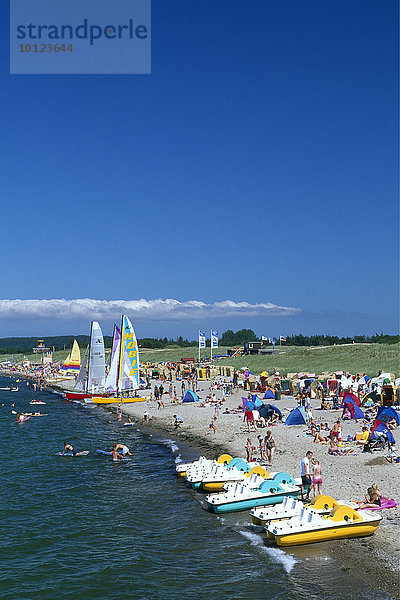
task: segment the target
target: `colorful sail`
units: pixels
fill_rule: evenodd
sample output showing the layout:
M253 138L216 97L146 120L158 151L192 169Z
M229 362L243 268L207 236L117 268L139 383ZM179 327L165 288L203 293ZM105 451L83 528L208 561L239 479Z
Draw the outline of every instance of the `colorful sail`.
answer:
M122 320L122 339L120 357L120 379L118 385L118 390L135 390L139 389L139 354L136 336L132 324L127 316L123 315Z
M102 331L98 322L93 321L91 325L90 347L88 375L87 390L90 392L98 392L100 389L104 389L105 381L105 358L104 343Z
M119 362L120 358L120 349L121 331L115 324L114 329L112 348L111 357L110 370L106 379L105 386L105 390L108 392L113 392L117 391L118 387Z
M80 351L79 346L76 340L74 339L72 350L63 364L60 370L61 374L66 376L78 374L81 366L81 362Z
M88 360L89 346L87 346L85 353L78 376L78 377L74 386L74 390L83 392L86 391L87 375L87 364Z

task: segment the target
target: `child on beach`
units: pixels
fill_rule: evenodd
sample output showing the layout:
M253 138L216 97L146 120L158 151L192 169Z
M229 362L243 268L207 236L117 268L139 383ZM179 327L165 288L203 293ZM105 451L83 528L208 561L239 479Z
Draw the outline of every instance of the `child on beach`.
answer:
M251 462L253 459L253 453L254 447L252 446L252 442L250 438L247 438L247 442L245 447L246 453L246 458L247 462Z
M317 458L313 458L312 461L313 466L312 487L314 496L322 494L322 482L323 484L322 475L322 470L320 462Z
M207 434L211 432L212 429L215 434L216 432L216 427L215 422L217 418L215 415L214 415L209 426L209 428L207 432L206 432Z

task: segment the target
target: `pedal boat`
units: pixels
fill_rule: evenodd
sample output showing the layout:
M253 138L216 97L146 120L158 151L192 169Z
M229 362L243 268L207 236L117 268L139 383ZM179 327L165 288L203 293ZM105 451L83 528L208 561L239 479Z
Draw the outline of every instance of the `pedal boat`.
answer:
M264 528L266 524L275 521L280 521L299 516L303 508L306 511L312 511L318 514L323 515L329 514L333 508L340 505L347 504L342 501L336 501L333 497L325 495L318 495L312 499L310 503L306 505L301 501L291 497L286 497L281 504L272 506L260 507L253 508L250 512L251 519L253 524L258 525ZM358 506L354 503L354 507Z
M225 492L212 494L206 496L205 500L210 511L217 513L224 513L242 511L251 509L257 506L263 506L282 503L285 497L290 496L296 498L300 492L300 487L294 484L292 477L287 484L279 482L279 472L277 478L264 480L257 488L251 488L240 483L236 483L232 488Z
M362 537L373 535L383 517L367 511L359 512L350 506L338 505L327 515L320 515L313 511L303 509L298 516L279 523L272 523L267 526L269 537L273 536L277 546L293 546L347 538Z
M211 477L224 481L230 476L226 474L234 473L235 475L240 472L244 472L247 473L255 464L249 465L247 462L240 458L232 458L228 465L218 463L208 467L204 465L198 467L187 469L186 474L186 482L189 488L197 490L202 488L202 481Z
M183 462L176 465L176 473L178 477L185 478L187 470L194 469L198 467L211 467L217 464L228 464L232 460L231 456L227 454L223 454L216 460L211 460L201 455L198 460L190 462L183 463Z
M214 492L227 490L225 486L239 482L243 482L244 486L249 481L252 475L256 475L263 479L267 479L271 477L267 470L259 465L255 466L241 459L233 459L227 467L220 469L216 469L211 472L202 479L201 484L202 489L209 492ZM258 487L255 484L251 487ZM258 480L258 484L262 483ZM251 483L253 484L254 477Z

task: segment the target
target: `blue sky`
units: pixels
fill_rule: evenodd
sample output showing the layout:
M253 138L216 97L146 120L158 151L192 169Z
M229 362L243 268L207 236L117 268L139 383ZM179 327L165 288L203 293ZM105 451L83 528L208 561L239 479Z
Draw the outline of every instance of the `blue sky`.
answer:
M322 333L347 334L383 332L395 333L398 328L398 90L397 3L393 1L245 1L152 0L152 75L9 75L7 12L1 20L0 105L2 120L0 177L2 192L0 335L38 335L87 332L91 318L101 318L108 334L114 317L109 301L146 301L132 311L138 336L197 336L197 328L237 329L248 326L261 334ZM86 304L27 303L11 305L1 300L86 299ZM156 299L178 300L173 311ZM88 300L106 301L101 310ZM188 301L202 302L195 311ZM218 304L230 299L232 306Z

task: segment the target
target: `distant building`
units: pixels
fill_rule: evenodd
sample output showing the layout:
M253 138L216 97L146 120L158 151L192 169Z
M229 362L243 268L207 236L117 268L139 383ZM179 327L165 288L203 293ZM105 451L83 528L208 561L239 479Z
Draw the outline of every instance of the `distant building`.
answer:
M245 342L244 345L244 354L247 355L258 354L258 352L261 348L263 343L261 341L258 341L254 342Z
M44 364L52 364L52 352L50 348L44 346L44 340L39 339L38 341L37 339L37 346L33 349L33 353L36 354L41 354L41 363Z
M274 354L279 354L280 351L279 348L267 347L263 346L263 341L257 341L255 342L246 342L244 345L244 350L243 355L253 355Z
M33 352L34 354L41 353L48 351L51 351L51 349L44 346L44 340L39 339L38 341L37 339L37 347L33 348Z

